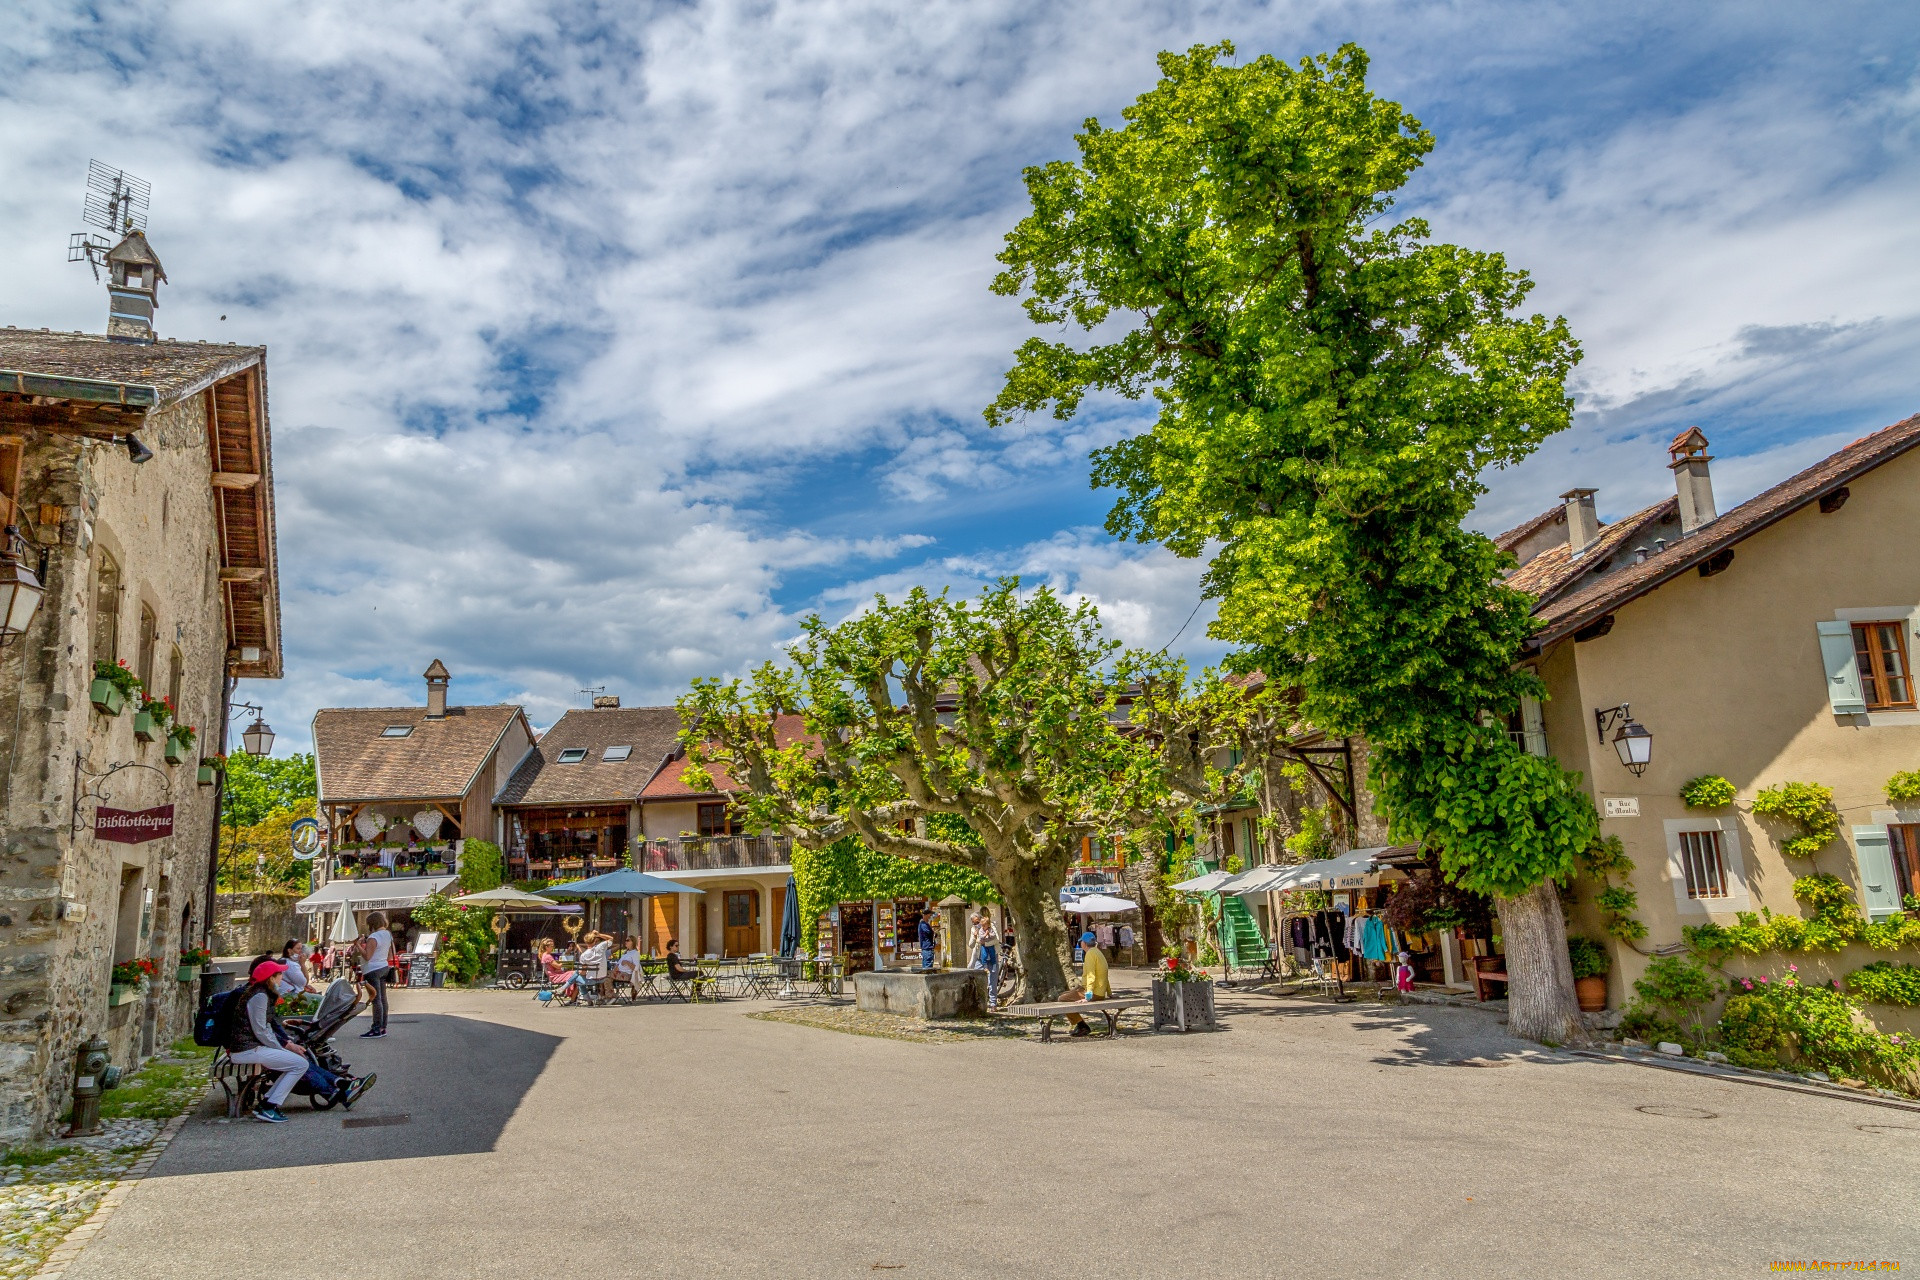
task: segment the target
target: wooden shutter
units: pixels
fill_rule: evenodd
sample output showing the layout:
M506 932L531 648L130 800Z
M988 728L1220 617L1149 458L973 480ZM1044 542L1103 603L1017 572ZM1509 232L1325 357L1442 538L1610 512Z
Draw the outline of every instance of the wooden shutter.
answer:
M1872 825L1852 827L1858 864L1870 919L1880 919L1899 913L1902 907L1892 856L1889 833L1885 826Z
M1851 625L1843 621L1819 621L1817 625L1821 650L1827 677L1827 688L1831 709L1835 715L1864 714L1867 710L1855 656L1855 648Z

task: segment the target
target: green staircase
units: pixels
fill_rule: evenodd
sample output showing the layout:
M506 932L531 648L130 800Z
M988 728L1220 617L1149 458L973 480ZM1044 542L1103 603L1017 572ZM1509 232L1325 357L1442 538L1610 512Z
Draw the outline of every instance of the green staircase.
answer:
M1235 969L1258 969L1265 961L1268 955L1266 942L1261 936L1256 920L1243 899L1237 896L1227 895L1221 898L1222 912L1220 925L1222 944Z

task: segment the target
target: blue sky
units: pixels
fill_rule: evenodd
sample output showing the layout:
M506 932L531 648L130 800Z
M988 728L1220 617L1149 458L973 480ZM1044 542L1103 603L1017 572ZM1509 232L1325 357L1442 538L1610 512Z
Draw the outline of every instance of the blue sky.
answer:
M1244 55L1303 56L1354 39L1371 52L1373 83L1428 123L1439 144L1402 202L1448 240L1502 250L1537 279L1536 307L1567 316L1584 345L1577 427L1491 484L1476 521L1492 530L1517 522L1575 484L1599 486L1603 515L1620 515L1669 491L1664 441L1695 422L1712 438L1723 509L1920 402L1920 26L1900 4L916 4L271 3L25 3L0 35L0 237L0 323L100 330L104 301L87 272L63 261L92 156L152 182L151 234L171 273L157 324L165 336L268 343L289 676L248 690L295 748L315 706L416 702L427 662L446 660L460 701L522 700L542 725L600 685L636 704L670 700L694 675L736 672L774 652L808 610L841 617L874 592L1020 572L1097 600L1119 639L1162 645L1196 607L1198 566L1100 533L1107 500L1086 487L1087 450L1143 425L1133 405L991 433L978 416L1027 327L1016 305L987 292L999 238L1024 212L1021 166L1071 155L1074 131L1151 86L1156 51L1231 37ZM1204 609L1177 646L1208 661Z

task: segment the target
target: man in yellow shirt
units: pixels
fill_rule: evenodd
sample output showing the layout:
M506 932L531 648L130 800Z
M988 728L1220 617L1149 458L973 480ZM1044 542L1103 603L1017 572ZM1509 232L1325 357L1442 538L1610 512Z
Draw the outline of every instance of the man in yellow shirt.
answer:
M1084 999L1106 999L1112 996L1108 961L1096 945L1096 937L1093 931L1087 930L1080 936L1083 953L1082 971ZM1073 1025L1072 1036L1091 1035L1091 1029L1080 1015L1074 1014L1068 1016Z

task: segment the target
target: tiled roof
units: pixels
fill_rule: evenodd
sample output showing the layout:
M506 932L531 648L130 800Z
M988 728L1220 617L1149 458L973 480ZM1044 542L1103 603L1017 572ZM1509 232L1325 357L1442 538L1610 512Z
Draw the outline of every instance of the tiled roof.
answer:
M1557 519L1564 519L1564 504L1556 504L1547 510L1518 526L1494 537L1492 541L1503 550L1512 552L1527 538Z
M1677 511L1677 497L1668 497L1662 501L1602 528L1599 537L1580 557L1574 559L1570 545L1562 543L1544 550L1513 572L1505 581L1506 586L1532 594L1544 603L1588 573L1611 571L1610 560L1618 552L1625 550L1643 531L1668 519Z
M703 797L737 789L734 780L723 770L716 767L709 770L715 785L712 789L696 788L684 781L682 775L689 765L684 755L676 755L665 763L647 784L641 795L642 801L654 801ZM777 717L775 724L776 745L785 747L806 736L803 719L800 715L790 714Z
M639 795L675 748L681 719L675 707L571 709L543 735L495 799L500 805L555 805L579 803L630 803ZM577 763L557 764L557 757L566 748L585 748L586 758ZM603 759L607 747L630 747L626 761L608 762Z
M1725 514L1644 561L1608 574L1543 603L1535 612L1544 625L1531 644L1541 647L1596 621L1620 607L1847 484L1851 480L1920 445L1920 415L1916 415L1863 438Z
M525 718L517 705L449 707L444 719L428 720L424 707L320 709L312 722L321 799L329 802L402 799L445 799L463 796L514 720ZM383 729L397 725L412 726L405 737L381 737Z
M264 347L161 340L150 344L110 340L99 334L36 331L10 328L0 329L0 391L55 395L71 399L137 404L141 407L164 406L203 389L263 359ZM84 385L57 390L18 386L11 373L102 383L92 394ZM149 402L110 395L108 387L153 387L156 394Z

